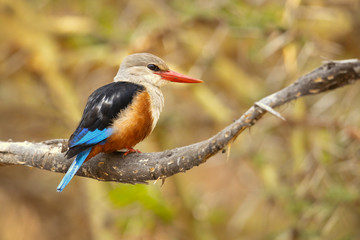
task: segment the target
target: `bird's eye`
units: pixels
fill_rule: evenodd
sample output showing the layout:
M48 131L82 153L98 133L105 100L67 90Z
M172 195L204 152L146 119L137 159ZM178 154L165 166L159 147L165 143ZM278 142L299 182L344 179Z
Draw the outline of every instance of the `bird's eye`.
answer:
M160 69L157 65L153 64L151 64L147 65L148 68L153 71L159 71Z

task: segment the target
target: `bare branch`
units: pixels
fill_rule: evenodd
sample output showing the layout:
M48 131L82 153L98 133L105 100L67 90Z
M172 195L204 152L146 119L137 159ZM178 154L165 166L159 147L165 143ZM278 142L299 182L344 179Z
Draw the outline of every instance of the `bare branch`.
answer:
M209 139L191 145L162 152L134 154L130 154L124 157L122 153L100 154L95 157L83 165L76 175L106 181L114 181L128 183L144 183L150 180L163 179L177 173L186 171L205 162L209 158L224 148L230 143L244 130L252 126L268 111L275 115L279 115L273 108L280 106L297 98L312 94L318 94L329 90L333 90L352 83L360 79L360 61L356 59L351 60L337 61L328 62L311 72L301 77L295 82L289 86L275 93L260 100L238 119L218 133ZM58 139L38 143L24 142L0 142L0 166L11 165L23 165L31 167L35 167L55 172L66 172L72 161L63 157L66 150L66 140Z

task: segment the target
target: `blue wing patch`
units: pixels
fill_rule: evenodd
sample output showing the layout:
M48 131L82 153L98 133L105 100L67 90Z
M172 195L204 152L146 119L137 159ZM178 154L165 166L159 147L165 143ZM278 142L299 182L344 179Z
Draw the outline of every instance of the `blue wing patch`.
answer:
M106 128L102 130L96 129L94 131L90 131L86 128L84 128L77 134L72 138L70 143L69 144L70 148L75 146L84 144L88 145L92 145L101 142L110 136L113 132L113 128Z

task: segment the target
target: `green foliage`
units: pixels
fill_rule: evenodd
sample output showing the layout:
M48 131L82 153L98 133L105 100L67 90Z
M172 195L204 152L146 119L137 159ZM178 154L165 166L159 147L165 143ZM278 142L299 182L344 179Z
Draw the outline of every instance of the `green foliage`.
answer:
M166 223L170 223L174 216L174 211L166 200L162 195L159 189L146 185L120 185L113 189L109 192L109 196L114 205L118 207L132 207L136 208L136 204L140 207L136 215L137 218L144 214L144 212L149 212L161 220Z

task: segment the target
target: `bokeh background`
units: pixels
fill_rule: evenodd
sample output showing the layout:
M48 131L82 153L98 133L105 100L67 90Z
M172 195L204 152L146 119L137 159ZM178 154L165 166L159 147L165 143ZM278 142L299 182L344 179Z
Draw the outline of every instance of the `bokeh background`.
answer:
M193 143L208 138L237 118L256 101L290 84L298 77L321 65L323 61L356 58L360 56L360 2L356 0L176 0L170 1L60 0L0 0L0 140L39 141L56 138L68 138L76 127L89 94L97 88L112 81L120 62L126 55L136 52L149 52L164 58L173 70L205 80L204 84L192 85L171 84L163 89L166 103L158 125L152 135L136 147L145 152L160 151ZM99 182L95 180L75 177L62 194L56 193L56 186L64 175L25 167L0 167L0 239L54 239L157 239L195 239L204 240L227 239L272 239L279 240L302 239L360 239L360 152L359 145L360 133L359 88L356 84L332 92L297 100L277 110L288 119L284 122L268 114L250 130L242 133L226 154L218 154L200 166L167 179L162 187L160 181L147 185L133 185Z

